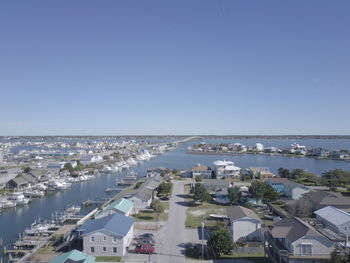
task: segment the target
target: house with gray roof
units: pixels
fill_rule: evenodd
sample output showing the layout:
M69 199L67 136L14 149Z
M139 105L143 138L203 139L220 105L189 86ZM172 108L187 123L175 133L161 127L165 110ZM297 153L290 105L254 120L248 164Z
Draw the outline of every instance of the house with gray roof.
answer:
M79 235L83 240L83 252L93 256L122 256L126 253L127 249L131 242L133 238L134 226L134 219L131 218L118 213L117 213L100 218L88 221L77 229Z
M129 200L133 202L133 208L132 213L138 213L138 211L149 207L151 203L153 195L153 190L149 189L145 187L141 187L138 189L136 189L128 192L122 197Z
M332 206L341 209L350 209L350 200L349 198L345 198L341 193L337 192L315 191L311 191L303 195L302 198L308 201L312 204L312 207L313 211L318 210L324 207L328 206Z
M327 228L343 236L344 238L344 242L347 247L350 247L350 215L349 213L335 207L331 206L327 206L316 211L313 213L316 215L316 219L319 224L322 224L322 229Z
M227 216L230 221L231 230L234 243L240 240L249 240L247 241L257 240L255 241L261 240L261 227L262 221L259 217L253 210L246 208L242 206L234 206L228 208L227 212Z
M215 191L219 189L227 188L231 186L231 184L229 180L217 179L203 179L202 182L203 186L209 191Z
M267 242L267 246L265 248L267 254L270 262L277 263L302 263L325 262L330 259L331 252L333 252L335 243L319 232L312 226L298 218L294 217L285 218L275 223L273 227L265 232L265 242Z

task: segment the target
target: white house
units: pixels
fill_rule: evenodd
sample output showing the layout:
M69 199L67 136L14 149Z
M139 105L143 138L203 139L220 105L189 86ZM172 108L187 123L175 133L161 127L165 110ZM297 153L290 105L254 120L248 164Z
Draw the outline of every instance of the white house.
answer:
M284 184L284 194L288 197L293 198L291 199L296 200L302 198L302 195L309 192L310 190L310 189L302 185L292 181L288 180L289 181Z
M199 165L192 168L192 174L193 178L199 177L199 176L206 179L212 179L212 176L213 172L211 168L207 166L203 166Z
M254 211L244 207L240 206L234 206L227 209L228 217L230 221L231 228L233 240L233 242L236 242L240 239L251 240L261 240L261 227L262 221L259 217Z
M93 256L123 256L126 252L127 248L131 243L133 238L134 226L134 219L131 218L118 213L117 213L100 218L88 221L77 229L79 235L83 240L83 252Z
M264 149L264 145L260 143L256 143L253 147L254 150L257 151L263 151Z
M97 155L85 155L87 156L83 156L80 158L80 162L84 165L87 165L95 163L100 163L104 160L103 159L101 156Z
M230 161L225 161L227 160L221 161L222 160L218 160L213 163L214 165L214 169L216 176L216 178L227 178L231 177L239 179L240 178L240 174L241 168L234 166L234 162Z
M332 206L328 206L323 208L322 208L314 212L316 216L317 221L322 224L326 227L339 234L343 235L346 241L346 246L350 248L350 214L342 210Z

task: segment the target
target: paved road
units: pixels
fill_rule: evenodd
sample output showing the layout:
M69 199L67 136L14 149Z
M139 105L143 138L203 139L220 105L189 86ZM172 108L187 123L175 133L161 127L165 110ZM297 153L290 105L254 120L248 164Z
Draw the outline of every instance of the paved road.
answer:
M184 187L185 181L181 181L173 180L174 186L171 199L170 198L169 214L169 218L164 228L159 234L159 238L161 241L156 248L157 250L156 262L179 263L186 262L184 254L185 250L185 230L186 208L183 203Z

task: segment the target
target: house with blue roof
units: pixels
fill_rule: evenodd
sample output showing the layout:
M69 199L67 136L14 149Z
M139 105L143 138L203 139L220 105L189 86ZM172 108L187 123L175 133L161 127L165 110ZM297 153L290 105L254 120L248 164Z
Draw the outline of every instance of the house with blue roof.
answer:
M127 252L127 248L130 244L133 238L134 228L134 219L123 215L119 213L115 213L101 218L88 221L77 229L78 234L83 241L83 251L88 254L94 256L122 256Z
M72 251L62 254L52 259L49 263L95 263L95 257L92 256L77 250L72 250Z
M125 216L129 216L133 208L134 203L133 202L129 200L124 198L120 198L120 199L114 201L104 208L95 218L99 218L110 215L115 213L119 213L125 215Z

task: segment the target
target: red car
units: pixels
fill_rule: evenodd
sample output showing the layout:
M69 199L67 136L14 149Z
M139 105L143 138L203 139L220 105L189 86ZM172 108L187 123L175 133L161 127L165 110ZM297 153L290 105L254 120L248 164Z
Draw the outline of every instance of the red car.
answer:
M142 253L149 254L154 253L155 248L154 247L147 244L142 244L144 245L139 244L137 245L136 245L135 249L135 253Z

